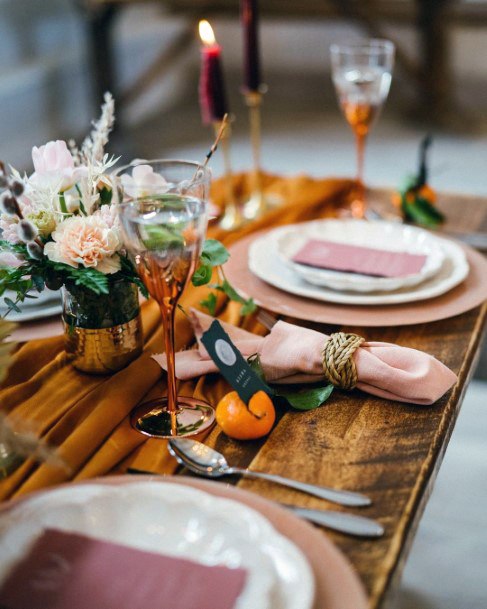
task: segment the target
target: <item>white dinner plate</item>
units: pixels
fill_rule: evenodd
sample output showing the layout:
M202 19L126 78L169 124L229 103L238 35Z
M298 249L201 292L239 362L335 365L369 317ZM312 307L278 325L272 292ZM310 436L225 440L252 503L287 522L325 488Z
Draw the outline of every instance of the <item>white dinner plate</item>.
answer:
M14 508L0 515L0 581L4 578L10 566L23 557L34 540L47 528L75 532L144 550L190 559L206 565L223 565L233 569L239 567L248 571L244 589L237 602L236 609L310 609L314 595L314 578L308 562L298 548L274 529L264 517L252 509L235 501L214 496L196 489L175 484L140 481L117 486L100 484L85 484L49 490L20 503Z
M13 310L8 314L8 320L14 322L22 322L40 319L60 314L62 312L61 295L60 291L54 291L46 289L40 293L33 293L36 298L26 298L23 302L18 305L21 311L20 313ZM7 308L4 302L4 297L8 297L15 302L16 298L16 293L7 290L0 299L0 317L6 314Z
M313 285L306 281L285 264L279 256L277 239L274 231L270 231L252 242L249 248L248 264L251 272L264 281L280 289L302 297L328 302L355 305L376 305L399 304L430 299L445 293L461 283L468 276L469 268L465 254L461 247L454 242L447 239L436 237L444 255L444 259L440 269L435 275L415 286L406 287L390 292L383 292L359 293L348 291L341 291Z
M362 293L391 291L419 284L439 271L444 260L444 253L436 237L421 228L391 222L344 219L330 219L313 221L277 228L270 236L277 241L277 250L282 260L297 274L312 284L340 291L349 291ZM379 249L394 252L404 252L409 254L424 255L426 259L420 271L401 277L382 277L318 268L294 262L293 258L304 245L311 239Z

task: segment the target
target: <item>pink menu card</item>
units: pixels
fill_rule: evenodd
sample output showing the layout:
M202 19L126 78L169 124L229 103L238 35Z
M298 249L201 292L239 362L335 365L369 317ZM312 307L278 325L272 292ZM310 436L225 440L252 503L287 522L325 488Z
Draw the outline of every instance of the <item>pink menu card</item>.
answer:
M401 252L396 252L322 240L312 240L308 241L292 258L294 262L320 268L383 277L402 277L420 272L426 262L426 256Z
M27 556L12 569L0 589L0 608L5 609L232 609L245 584L246 572L242 569L232 569L222 566L206 566L184 559L166 556L92 538L77 534L48 529L36 541Z

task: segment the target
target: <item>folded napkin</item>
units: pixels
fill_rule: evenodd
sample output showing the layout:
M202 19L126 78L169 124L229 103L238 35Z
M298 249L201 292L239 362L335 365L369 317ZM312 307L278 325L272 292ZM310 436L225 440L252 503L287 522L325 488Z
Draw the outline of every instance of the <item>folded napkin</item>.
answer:
M391 400L425 405L434 403L456 382L457 376L443 364L432 356L417 350L381 342L363 342L353 355L358 380L355 387L368 393ZM223 327L245 358L258 353L266 381L270 383L282 384L318 382L324 378L322 353L327 335L278 320L267 337L258 336L229 324L222 322ZM191 318L198 342L198 349L176 353L176 376L183 380L218 371L199 339L213 322L214 318L192 309ZM166 370L166 358L164 354L152 356Z

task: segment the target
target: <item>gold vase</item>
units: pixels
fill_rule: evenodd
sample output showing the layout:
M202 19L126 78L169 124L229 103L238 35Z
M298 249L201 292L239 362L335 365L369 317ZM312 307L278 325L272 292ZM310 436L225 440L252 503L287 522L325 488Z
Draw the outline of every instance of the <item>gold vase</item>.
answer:
M120 280L112 283L108 294L95 295L84 288L73 286L63 287L63 320L65 335L65 347L68 358L76 369L87 373L100 375L113 373L123 368L141 354L143 347L143 336L137 288L133 284Z

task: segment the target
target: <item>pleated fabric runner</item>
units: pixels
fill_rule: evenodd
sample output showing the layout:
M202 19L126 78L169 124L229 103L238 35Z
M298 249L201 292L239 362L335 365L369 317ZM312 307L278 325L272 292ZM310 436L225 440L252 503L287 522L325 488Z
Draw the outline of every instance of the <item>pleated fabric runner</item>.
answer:
M10 413L12 420L27 421L34 432L59 448L59 453L69 467L69 471L47 464L38 464L29 458L9 477L0 483L0 501L63 482L101 476L114 471L123 471L128 465L162 473L172 473L177 465L168 455L164 441L147 438L130 428L128 415L135 406L145 399L166 393L165 374L150 355L163 351L163 336L157 303L148 301L142 307L145 346L143 354L126 368L111 376L100 377L87 375L74 370L67 360L63 348L63 337L57 337L27 342L19 348L16 359L0 392L0 408ZM229 235L217 227L209 227L208 236L222 240L227 245L252 232L279 225L334 216L337 209L347 203L353 188L353 181L338 179L317 180L305 176L286 178L266 175L264 179L265 192L284 203L271 211L259 220ZM219 376L210 375L196 380L178 383L180 394L206 400L214 406L229 387ZM226 302L225 297L219 295L217 313L219 318L263 336L268 331L252 316L242 319L239 314L240 305ZM191 324L179 309L176 315L176 350L191 346L194 340ZM188 287L179 302L185 309L200 307L199 302L207 297L208 289ZM249 193L249 176L242 174L235 176L235 189L244 200ZM223 182L215 181L211 195L216 205L221 205L225 191Z

